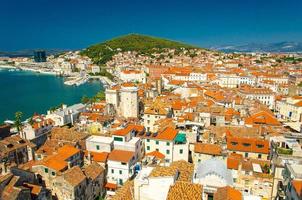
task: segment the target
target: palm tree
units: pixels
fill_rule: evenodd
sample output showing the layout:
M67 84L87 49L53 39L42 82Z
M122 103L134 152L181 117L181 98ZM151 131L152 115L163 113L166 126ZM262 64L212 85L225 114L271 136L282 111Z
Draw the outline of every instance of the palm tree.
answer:
M88 98L85 94L81 99L81 102L84 104L86 104L90 101L89 96Z
M23 114L23 113L19 111L15 113L15 123L14 124L18 131L18 133L21 129L22 125L22 119L21 121Z

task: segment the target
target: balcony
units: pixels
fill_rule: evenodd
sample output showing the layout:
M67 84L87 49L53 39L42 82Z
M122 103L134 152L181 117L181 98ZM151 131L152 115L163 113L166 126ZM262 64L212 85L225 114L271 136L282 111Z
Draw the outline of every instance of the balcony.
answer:
M279 147L278 149L277 147L277 152L278 154L287 155L292 155L293 154L293 150L291 149L283 148Z

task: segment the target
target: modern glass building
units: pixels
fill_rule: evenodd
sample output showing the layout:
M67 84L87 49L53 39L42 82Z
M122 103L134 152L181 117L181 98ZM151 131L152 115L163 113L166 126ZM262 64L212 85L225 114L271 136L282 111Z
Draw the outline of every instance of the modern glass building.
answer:
M37 62L46 62L46 57L47 59L46 54L46 52L42 50L37 50L39 51L35 51L34 54L34 61Z

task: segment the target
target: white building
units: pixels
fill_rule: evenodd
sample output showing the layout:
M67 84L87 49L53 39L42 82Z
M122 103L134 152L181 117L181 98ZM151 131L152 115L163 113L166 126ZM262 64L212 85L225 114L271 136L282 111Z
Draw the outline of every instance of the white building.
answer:
M118 185L122 185L130 178L134 175L134 167L136 163L135 160L134 152L130 151L118 150L114 150L109 154L107 164L108 167L107 178L107 182L112 183Z
M120 75L120 79L124 82L139 82L146 83L146 75L144 71L136 70L125 70L121 71Z
M266 105L271 109L273 109L275 106L275 96L273 92L269 89L263 88L255 88L245 87L239 90L240 94L243 98L245 98L253 100L257 100L261 102L262 104Z
M95 152L106 152L110 153L112 151L113 147L113 139L110 137L101 136L93 135L86 139L86 148L88 151Z
M50 132L53 127L53 123L55 123L50 119L46 119L40 118L31 124L30 123L26 123L23 127L21 133L20 131L20 136L21 138L29 140L38 146L42 145L46 140L47 138L47 134L50 133Z
M75 104L69 107L68 107L65 105L62 106L62 108L60 108L52 112L53 111L47 111L46 119L50 119L54 121L54 126L63 126L67 124L74 124L74 123L78 118L81 112L83 112L86 110L86 106L84 104L78 103L80 104Z
M134 152L135 161L136 161L143 158L144 152L144 148L143 141L140 137L136 137L136 135L143 134L144 132L144 128L143 126L130 124L124 129L118 130L112 133L112 138L114 142L114 149Z
M189 143L186 138L185 134L180 134L177 130L168 127L164 130L160 132L156 133L158 132L152 133L148 132L143 136L145 145L145 152L148 153L155 151L157 151L165 155L165 161L169 163L174 162L172 161L183 160L188 161L189 151Z
M241 76L234 74L219 74L218 77L218 82L221 87L235 88L238 87L243 84L250 85L255 85L255 79L249 76Z
M294 97L289 97L285 99L287 100L281 100L276 102L276 109L281 118L291 120L289 121L297 122L302 121L302 96L296 96Z
M233 184L233 180L231 171L227 169L227 167L223 161L218 159L210 159L198 164L198 165L195 172L193 180L194 183L198 183L202 185L203 185L203 189L205 194L207 197L206 199L213 196L217 189L218 188L230 185L231 187Z
M154 168L152 167L146 167L141 170L138 174L134 180L134 199L137 200L145 199L146 200L165 200L167 197L170 187L174 183L177 178L177 173L173 174L173 173L165 175L165 176L154 177L150 176L151 173Z

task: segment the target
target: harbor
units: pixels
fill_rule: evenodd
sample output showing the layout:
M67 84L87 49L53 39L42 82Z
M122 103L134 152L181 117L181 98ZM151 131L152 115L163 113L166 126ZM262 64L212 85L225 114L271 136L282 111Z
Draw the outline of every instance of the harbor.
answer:
M24 117L30 117L34 112L41 113L56 105L63 103L68 104L73 104L79 102L84 95L91 97L104 88L102 84L99 80L89 81L85 84L82 84L78 86L69 86L63 83L66 78L58 76L46 75L30 71L21 70L17 71L9 71L9 69L1 66L0 75L0 88L2 92L0 95L2 101L0 105L0 121L2 122L8 119L14 119L14 113L21 110L24 114Z

